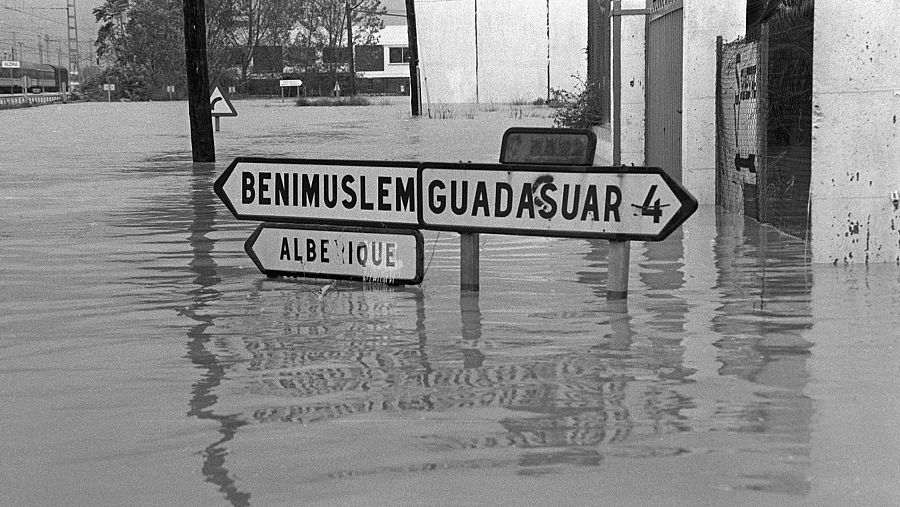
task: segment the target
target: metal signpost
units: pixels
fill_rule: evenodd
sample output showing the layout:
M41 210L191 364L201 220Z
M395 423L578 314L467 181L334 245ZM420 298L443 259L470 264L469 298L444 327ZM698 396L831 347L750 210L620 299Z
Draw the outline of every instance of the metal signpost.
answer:
M224 116L231 117L237 116L236 110L230 100L220 91L218 87L215 87L210 97L211 116L214 118L216 132L220 131L220 125L219 118Z
M282 95L282 103L284 100L284 88L289 87L297 87L297 96L299 99L300 93L300 88L303 84L302 80L298 79L283 79L279 81Z
M287 276L364 281L377 281L392 285L420 283L423 276L424 254L423 237L419 231L411 229L376 229L356 227L339 227L281 224L261 224L245 244L245 250L260 270L268 276Z
M108 102L111 102L111 91L115 91L115 84L108 83L104 83L106 84L103 84L103 90L107 91L108 97Z
M237 219L249 220L327 224L417 227L416 204L416 169L418 164L414 162L399 162L342 160L281 159L237 157L214 183L215 192Z

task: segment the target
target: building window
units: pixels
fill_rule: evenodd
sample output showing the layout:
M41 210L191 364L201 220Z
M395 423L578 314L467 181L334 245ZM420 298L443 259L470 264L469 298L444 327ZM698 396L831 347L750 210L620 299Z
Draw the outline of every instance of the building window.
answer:
M410 59L409 51L407 47L390 47L389 50L389 63L396 64L409 63Z

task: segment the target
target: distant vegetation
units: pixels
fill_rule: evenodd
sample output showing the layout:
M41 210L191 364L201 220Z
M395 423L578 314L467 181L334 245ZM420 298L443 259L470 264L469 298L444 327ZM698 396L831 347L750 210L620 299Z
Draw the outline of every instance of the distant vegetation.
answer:
M205 0L209 84L234 83L239 89L253 78L281 78L284 55L309 55L336 54L347 48L347 13L349 9L352 22L354 45L371 43L383 24L381 17L387 11L377 0ZM164 100L169 98L167 86L175 86L174 98L185 97L186 84L183 0L102 0L92 12L99 26L95 43L97 66L102 70L97 75L82 79L82 90L97 89L104 83L114 83L116 87L111 99L146 100ZM316 56L295 64L304 70L330 73L333 79L342 63ZM282 53L272 56L265 51L277 47ZM262 65L262 60L275 62Z
M360 96L352 96L350 97L320 97L312 98L302 97L296 100L296 105L301 107L306 106L366 106L370 105L370 101L364 97Z

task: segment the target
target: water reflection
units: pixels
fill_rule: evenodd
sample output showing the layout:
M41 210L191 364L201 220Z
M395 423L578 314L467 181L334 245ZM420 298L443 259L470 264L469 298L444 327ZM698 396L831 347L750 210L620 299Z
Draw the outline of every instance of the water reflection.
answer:
M715 344L719 351L717 359L721 364L720 374L745 380L758 388L745 394L746 398L720 407L716 416L730 422L731 430L762 434L772 446L769 451L791 462L790 470L746 475L742 488L805 496L811 489L808 473L813 403L804 393L809 377L806 365L811 345L802 334L813 327L810 297L812 284L807 247L803 242L787 239L772 229L730 214L718 213L717 218L718 237L715 246L715 260L718 274L717 289L725 294L711 327L721 337Z
M216 286L221 282L216 272L216 263L212 256L213 242L209 236L213 231L216 202L215 196L210 190L216 175L215 164L193 164L191 191L192 217L189 240L192 256L189 263L190 269L196 275L192 281L196 287L188 292L191 301L181 313L197 322L188 331L188 356L193 364L203 372L191 389L190 409L186 415L200 419L216 421L219 425L217 430L222 436L202 451L203 464L201 469L206 481L215 484L228 501L235 506L249 506L250 494L240 490L226 467L227 449L224 445L233 439L237 430L247 423L240 419L239 414L221 415L215 413L214 408L219 398L213 391L221 385L230 366L228 361L209 349L213 338L208 329L214 325L215 316L208 313L210 307L222 296Z

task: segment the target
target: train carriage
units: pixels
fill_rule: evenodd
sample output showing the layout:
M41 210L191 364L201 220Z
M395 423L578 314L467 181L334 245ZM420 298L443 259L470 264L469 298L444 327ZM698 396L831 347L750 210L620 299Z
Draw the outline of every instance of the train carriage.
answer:
M39 64L22 61L19 68L0 68L0 94L18 94L23 92L23 84L28 93L58 92L62 90L64 86L68 89L68 72L67 68L46 64Z

